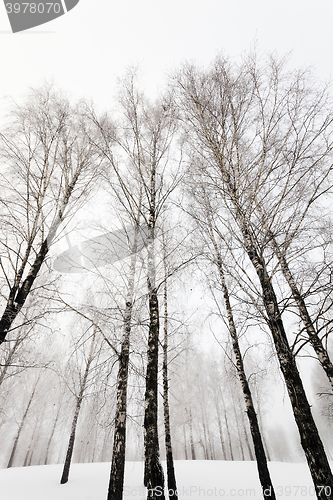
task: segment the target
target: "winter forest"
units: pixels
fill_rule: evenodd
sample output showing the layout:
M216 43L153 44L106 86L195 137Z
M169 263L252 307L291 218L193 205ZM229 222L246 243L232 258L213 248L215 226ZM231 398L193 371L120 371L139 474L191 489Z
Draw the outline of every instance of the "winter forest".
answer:
M333 479L329 461L333 459L333 369L331 335L333 316L332 188L333 184L333 102L331 89L307 69L290 70L287 59L251 53L238 62L221 55L205 67L189 62L170 75L159 98L149 99L141 85L139 71L129 67L107 109L101 109L87 100L74 99L52 83L28 90L22 101L9 103L0 134L1 233L0 246L0 457L2 469L61 464L60 489L70 481L73 463L110 463L104 499L124 499L125 462L143 462L141 482L147 499L178 500L178 462L188 461L188 471L195 471L195 461L238 462L252 461L261 489L261 498L279 498L270 469L273 462L304 462L312 482L313 498L333 500Z

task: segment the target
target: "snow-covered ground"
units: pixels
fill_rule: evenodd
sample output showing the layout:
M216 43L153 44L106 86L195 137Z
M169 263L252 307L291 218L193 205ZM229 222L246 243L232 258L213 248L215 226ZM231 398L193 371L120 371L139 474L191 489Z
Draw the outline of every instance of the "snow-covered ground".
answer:
M62 465L37 466L22 468L0 469L0 500L106 500L110 463L94 463L92 464L72 464L69 482L63 486L59 484L62 469ZM179 499L201 500L207 498L216 499L235 499L258 500L263 498L258 478L255 462L194 461L176 461L176 471ZM310 475L306 463L282 463L274 462L269 464L277 498L304 499L316 498ZM126 467L124 498L133 499L146 498L146 491L142 484L143 470L143 462L127 462Z

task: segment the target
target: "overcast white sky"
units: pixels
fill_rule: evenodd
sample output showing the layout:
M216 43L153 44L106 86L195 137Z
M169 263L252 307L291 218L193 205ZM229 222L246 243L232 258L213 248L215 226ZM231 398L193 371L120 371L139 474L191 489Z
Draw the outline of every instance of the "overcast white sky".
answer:
M44 78L53 79L62 87L78 97L93 97L96 102L107 105L115 83L115 78L122 75L129 64L140 63L145 77L148 92L155 92L167 72L185 60L210 61L220 51L235 57L242 52L249 49L256 39L260 50L276 50L280 54L292 51L292 65L314 65L320 79L330 78L333 74L332 48L333 36L332 24L333 14L333 4L331 0L212 0L81 0L77 6L67 14L42 26L12 35L4 4L0 1L0 43L1 63L0 96L11 95L16 98L30 86L40 85Z

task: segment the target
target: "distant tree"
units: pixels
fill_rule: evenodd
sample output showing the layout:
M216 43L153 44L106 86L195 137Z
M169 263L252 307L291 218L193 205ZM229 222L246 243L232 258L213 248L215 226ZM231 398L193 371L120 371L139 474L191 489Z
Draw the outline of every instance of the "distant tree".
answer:
M18 444L21 434L26 423L29 412L34 399L39 381L40 380L41 372L37 376L34 383L27 403L22 417L20 421L18 429L14 441L7 466L8 469L13 466L16 454Z
M0 361L0 386L9 378L19 374L22 371L30 366L29 361L22 359L24 356L24 350L22 354L22 345L27 338L27 337L31 337L31 333L35 326L34 324L30 325L26 325L21 328L19 333L17 333L14 339L9 338L2 353L2 357Z
M89 325L88 332L92 329L92 334L89 340L90 344L87 354L84 354L76 367L78 375L78 381L73 380L76 386L77 384L76 391L74 388L75 400L75 408L71 428L67 451L60 483L64 484L68 482L69 475L72 457L74 448L76 432L79 415L84 398L87 394L87 390L90 386L92 382L91 379L93 377L92 373L94 369L101 352L101 346L98 340L98 329L93 325ZM85 344L86 340L82 342ZM81 365L83 369L81 372Z

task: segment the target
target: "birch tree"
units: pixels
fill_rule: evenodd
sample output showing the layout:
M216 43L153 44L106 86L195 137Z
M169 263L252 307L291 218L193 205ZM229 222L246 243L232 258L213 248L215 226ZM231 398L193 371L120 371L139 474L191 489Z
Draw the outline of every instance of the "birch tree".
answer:
M127 394L129 369L130 343L130 337L132 325L132 313L134 298L134 286L136 262L137 240L139 232L139 224L137 224L132 248L131 249L132 254L128 279L128 288L124 316L124 329L119 360L119 364L117 384L117 403L115 419L115 426L113 446L112 461L108 494L108 500L122 499L124 478L126 443Z
M240 348L237 330L229 292L225 276L225 268L223 255L221 250L220 235L214 224L214 210L210 203L204 186L199 185L195 191L197 196L196 203L200 206L203 219L201 221L197 210L193 216L201 232L206 233L206 241L212 248L211 257L216 267L223 296L229 332L232 341L232 345L235 361L235 365L242 389L254 447L259 476L263 492L266 492L265 497L275 499L275 495L267 463L267 460L256 413L249 383L245 371L243 356ZM199 179L195 178L196 182Z
M237 66L233 65L219 57L209 72L201 71L192 66L186 66L177 78L179 104L184 111L184 121L191 145L202 159L202 173L210 187L211 196L218 197L229 213L239 234L243 249L253 268L261 287L261 297L281 370L286 384L301 442L319 499L321 485L326 484L332 488L333 479L322 442L315 424L293 353L290 347L267 259L267 250L260 231L260 222L253 211L252 186L261 181L269 192L273 190L268 179L263 179L260 174L263 165L270 163L273 169L278 169L283 177L286 164L286 152L296 159L295 164L300 170L307 165L307 155L297 155L302 130L305 125L301 118L311 106L311 96L306 103L302 97L305 93L310 96L304 75L288 75L277 70L278 64L274 61L266 68L257 68L251 58ZM268 129L272 144L269 150L266 139ZM261 120L263 108L265 112L264 129ZM262 92L258 92L257 81L260 81ZM323 498L332 499L331 494L325 494ZM318 149L322 146L319 140Z
M124 80L120 97L121 111L119 123L113 123L106 117L98 120L94 115L90 115L102 135L104 143L102 151L110 167L113 182L117 183L124 209L133 221L140 219L146 239L147 253L147 276L149 323L147 355L146 388L145 398L146 404L144 424L145 438L145 463L144 484L148 487L148 498L155 498L161 487L164 499L164 478L160 458L157 421L158 415L158 362L159 340L159 315L158 288L156 280L155 245L157 221L169 196L179 181L177 174L172 174L168 164L171 145L175 132L175 121L171 103L162 99L155 104L149 103L136 86L135 75L130 72L129 76ZM121 498L123 475L123 465L121 465L118 480L117 494ZM124 383L118 390L125 391ZM111 482L108 493L112 494Z
M169 500L178 500L177 486L176 481L171 434L169 395L169 371L168 367L169 363L168 351L169 345L169 322L168 299L168 277L167 254L166 240L164 232L162 236L163 242L163 253L164 275L164 283L163 304L164 308L163 341L163 365L162 369L163 373L163 412L164 416L165 438L166 459L167 467L167 480L169 496Z
M49 85L44 88L33 90L23 104L15 106L9 118L8 128L0 134L0 155L3 167L0 179L2 194L0 202L1 223L3 232L0 249L1 293L5 305L0 317L0 343L4 342L9 331L16 327L14 323L35 284L36 279L60 228L73 210L78 208L89 193L96 178L99 162L95 149L87 138L87 126L84 122L79 105L71 105L69 101Z

